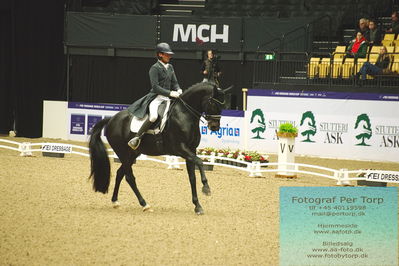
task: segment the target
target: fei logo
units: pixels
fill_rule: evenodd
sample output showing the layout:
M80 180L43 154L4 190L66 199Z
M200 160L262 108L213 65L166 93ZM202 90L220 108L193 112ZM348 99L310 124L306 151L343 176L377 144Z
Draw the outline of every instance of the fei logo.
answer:
M250 123L250 124L254 123L255 124L253 129L250 130L257 135L251 138L253 139L265 139L259 135L261 134L259 133L264 133L266 128L266 125L264 115L261 109L257 109L252 112Z
M311 134L313 136L315 135L317 131L316 127L316 123L314 115L311 111L308 111L304 113L303 112L300 124L301 127L302 125L304 129L301 133L302 136L306 136L306 140L302 140L302 142L316 142L310 139Z
M229 25L222 25L222 32L218 33L217 29L217 25L213 24L214 25L202 24L197 26L196 24L187 24L186 30L183 24L174 24L173 35L173 42L178 42L180 38L181 42L189 42L189 38L191 34L191 42L196 42L199 40L204 43L210 42L211 43L216 43L217 40L222 40L223 43L229 43Z
M372 136L372 130L369 116L366 114L362 114L357 117L357 118L354 129L358 129L359 133L360 132L357 136L356 134L356 139L360 140L361 138L361 143L355 144L358 146L370 146L369 144L365 143L365 139L370 139Z

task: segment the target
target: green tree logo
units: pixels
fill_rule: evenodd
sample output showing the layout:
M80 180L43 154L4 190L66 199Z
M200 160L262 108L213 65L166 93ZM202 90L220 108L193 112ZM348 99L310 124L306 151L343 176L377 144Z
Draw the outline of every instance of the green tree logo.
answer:
M257 135L251 138L253 139L265 139L259 135L261 134L259 133L264 133L266 128L264 115L262 111L259 109L253 110L250 122L252 124L254 121L258 124L254 125L257 126L250 131Z
M301 142L316 142L312 140L311 141L310 137L315 135L317 131L316 128L316 123L314 115L311 111L306 111L308 112L303 113L300 125L301 126L303 125L305 128L305 130L301 132L302 137L303 136L306 136L306 139ZM305 122L306 120L307 122L307 123Z
M356 145L361 146L370 146L370 145L365 143L365 139L370 139L372 135L372 130L369 116L366 114L362 114L358 116L354 128L357 129L361 130L360 134L356 135L356 139L360 140L361 138L361 143L356 144Z

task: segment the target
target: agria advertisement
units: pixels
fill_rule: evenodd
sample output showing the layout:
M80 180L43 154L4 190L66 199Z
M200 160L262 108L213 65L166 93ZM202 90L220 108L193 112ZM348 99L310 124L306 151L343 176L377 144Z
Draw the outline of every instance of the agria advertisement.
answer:
M244 122L244 112L237 110L222 110L222 117L220 123L220 127L219 131L211 131L207 126L205 121L201 120L200 124L201 140L200 147L226 148L235 149L243 149L243 141L244 131L243 127L245 123Z

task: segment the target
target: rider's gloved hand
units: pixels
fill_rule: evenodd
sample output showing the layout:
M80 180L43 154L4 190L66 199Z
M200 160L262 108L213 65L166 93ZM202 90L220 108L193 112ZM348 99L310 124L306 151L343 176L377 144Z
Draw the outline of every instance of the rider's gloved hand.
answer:
M178 89L177 92L181 95L183 93L182 89Z
M177 98L180 96L179 92L177 91L171 91L170 93L170 97Z

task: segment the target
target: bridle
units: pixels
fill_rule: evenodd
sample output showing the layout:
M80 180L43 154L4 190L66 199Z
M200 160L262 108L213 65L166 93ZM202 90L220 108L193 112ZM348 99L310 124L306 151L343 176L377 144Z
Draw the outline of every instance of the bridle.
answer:
M208 122L211 120L219 120L221 119L221 115L218 115L208 114L208 109L210 104L216 104L220 109L225 103L225 101L222 102L215 98L211 96L208 100L208 103L205 108L205 113L201 113L188 104L180 97L178 99L193 115L200 119L203 118Z

